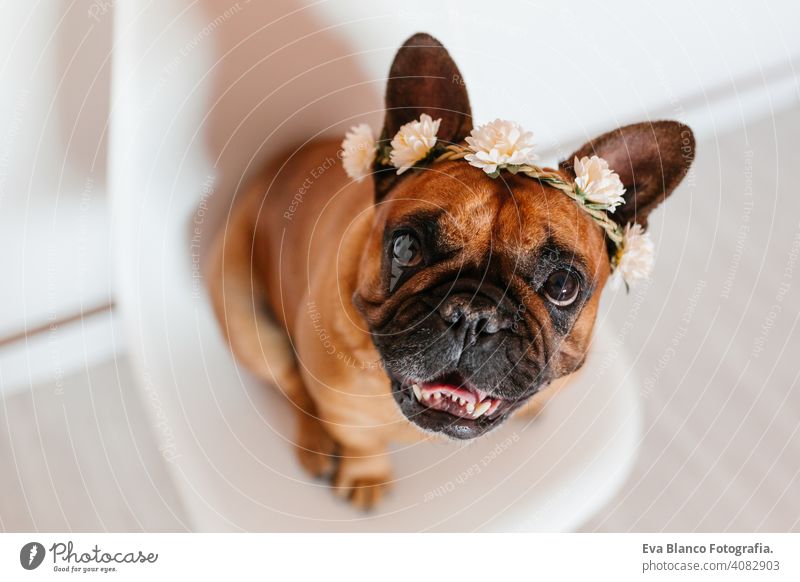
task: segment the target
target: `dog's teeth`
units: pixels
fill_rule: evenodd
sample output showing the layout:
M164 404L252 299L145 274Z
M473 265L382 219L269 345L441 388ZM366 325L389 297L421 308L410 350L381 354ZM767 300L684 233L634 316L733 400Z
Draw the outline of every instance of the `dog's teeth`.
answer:
M467 404L466 407L467 412L472 413L474 412L475 406L471 402Z
M412 384L412 389L417 399L418 400L422 400L422 395L420 387L415 383L416 384Z
M479 417L485 413L489 409L491 405L491 401L487 400L488 401L481 402L475 409L472 413L475 418Z
M437 400L441 399L441 395L442 396L440 392L435 392L433 396L434 400Z

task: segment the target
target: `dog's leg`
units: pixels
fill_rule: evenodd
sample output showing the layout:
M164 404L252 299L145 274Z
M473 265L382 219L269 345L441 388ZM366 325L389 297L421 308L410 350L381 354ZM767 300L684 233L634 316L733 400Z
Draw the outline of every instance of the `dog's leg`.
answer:
M281 386L285 380L293 375L295 359L284 332L272 319L267 311L261 282L253 271L253 247L255 220L258 210L258 198L248 194L243 200L237 202L225 227L217 236L210 250L206 271L206 277L213 307L226 340L237 361L262 380Z
M272 318L267 310L260 279L253 274L252 255L254 220L258 212L258 197L251 195L237 204L224 231L218 235L210 252L207 275L212 303L226 339L237 361L264 382L278 387L294 406L298 420L296 444L298 457L303 467L315 476L331 475L335 466L336 444L318 419L315 407L303 383L291 345L285 332Z
M297 377L298 381L301 385L289 396L297 411L297 429L295 446L298 460L308 473L315 477L332 477L338 461L338 446L319 419L313 401L304 387L298 370Z
M393 479L390 462L385 448L373 448L367 449L351 447L344 445L341 449L338 469L334 478L334 485L337 495L349 499L352 504L363 509L370 509L379 503L386 492L390 489Z

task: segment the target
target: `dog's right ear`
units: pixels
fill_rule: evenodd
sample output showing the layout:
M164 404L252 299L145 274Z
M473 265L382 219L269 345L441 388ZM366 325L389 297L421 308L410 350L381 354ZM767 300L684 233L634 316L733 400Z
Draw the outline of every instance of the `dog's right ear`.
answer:
M695 139L690 127L676 121L654 121L625 126L602 135L587 143L559 164L560 168L574 178L574 159L595 155L604 158L612 169L618 174L626 190L623 204L608 216L621 225L635 222L646 228L649 214L672 193L687 173L695 156Z
M445 145L462 141L472 130L472 117L466 86L455 63L441 43L433 37L424 33L417 33L408 39L397 52L390 70L385 99L386 112L380 142L382 146L389 143L402 125L417 119L424 113L441 120L436 139ZM395 168L383 166L376 163L374 167L375 201L383 199L392 187L408 173L398 176Z

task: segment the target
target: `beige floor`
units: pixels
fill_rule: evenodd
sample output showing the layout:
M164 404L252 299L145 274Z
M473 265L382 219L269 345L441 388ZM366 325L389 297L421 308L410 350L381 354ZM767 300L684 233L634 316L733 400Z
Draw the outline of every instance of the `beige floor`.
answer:
M800 112L794 111L699 145L695 183L682 190L655 219L654 234L661 237L656 276L625 345L636 355L646 417L640 456L630 480L614 501L585 527L586 531L800 531L800 244L800 191L796 177L800 162ZM613 315L621 330L631 306L614 306Z
M797 326L800 309L800 259L800 190L796 178L800 162L800 112L791 112L700 144L694 176L650 222L659 249L656 275L649 289L610 297L606 306L624 345L633 354L642 386L645 420L639 459L627 484L610 505L584 527L585 531L800 531L800 333ZM181 530L189 528L161 457L149 433L151 421L132 384L127 362L123 359L64 380L62 389L46 384L0 402L0 530L56 530Z
M125 358L93 367L89 373L80 373L64 379L56 385L46 385L0 400L0 529L7 531L178 531L189 528L162 458L150 433L150 422L132 382L129 368Z

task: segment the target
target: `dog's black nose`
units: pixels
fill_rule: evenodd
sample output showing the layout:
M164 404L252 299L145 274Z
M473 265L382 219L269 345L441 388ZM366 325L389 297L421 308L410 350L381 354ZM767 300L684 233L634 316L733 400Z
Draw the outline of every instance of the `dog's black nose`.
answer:
M476 343L481 336L486 336L496 333L501 330L510 327L510 322L507 317L502 315L495 304L488 299L478 296L453 295L444 300L439 309L440 316L451 325L453 333L464 333L464 346Z

